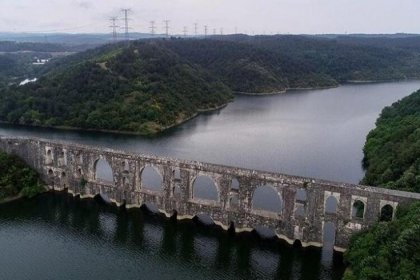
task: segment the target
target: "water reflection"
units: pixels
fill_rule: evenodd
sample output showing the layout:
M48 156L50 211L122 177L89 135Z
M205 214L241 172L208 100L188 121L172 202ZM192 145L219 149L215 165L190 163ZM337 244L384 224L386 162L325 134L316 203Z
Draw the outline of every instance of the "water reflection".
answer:
M98 200L80 200L64 193L49 193L35 199L0 205L0 245L2 249L0 279L21 279L31 275L31 264L38 259L39 278L58 278L68 272L72 279L86 279L87 274L92 279L114 278L137 279L282 279L340 279L343 269L340 254L333 257L334 262L324 263L321 259L321 249L300 249L291 247L280 241L262 240L255 234L232 235L216 227L206 226L190 221L176 222L136 209L127 210L108 205ZM16 251L25 252L24 254L15 254ZM28 233L32 239L27 240Z

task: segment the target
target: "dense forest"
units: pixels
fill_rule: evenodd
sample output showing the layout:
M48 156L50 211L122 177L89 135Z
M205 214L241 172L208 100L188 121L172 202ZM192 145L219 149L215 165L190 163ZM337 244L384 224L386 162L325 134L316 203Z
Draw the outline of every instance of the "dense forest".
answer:
M47 71L36 83L31 83L24 86L13 86L0 93L0 119L13 123L41 126L73 127L87 129L124 131L145 134L155 133L193 116L199 111L215 108L228 103L232 98L230 89L210 75L207 71L187 61L158 43L136 42L127 47L110 45L67 58L54 64L51 71Z
M364 149L365 156L363 162L367 172L362 183L400 190L416 192L420 193L420 90L384 109L376 123L376 128L369 133ZM350 265L344 276L345 280L362 279L420 279L420 203L415 203L407 209L398 207L395 220L390 222L379 222L369 230L353 236L348 250L345 254L345 260Z
M30 168L20 159L18 157L9 155L3 152L0 152L0 201L20 195L27 197L31 197L41 192L45 191L43 184L40 180L38 175L35 171Z
M376 185L389 188L416 192L420 192L420 90L384 109L376 123L376 128L369 133L364 149L364 157L363 164L366 170L365 177L362 182L369 185Z
M346 36L339 36L331 39L318 36L298 36L294 35L280 36L257 36L234 35L223 37L215 37L220 40L244 43L274 54L278 57L291 60L302 68L312 72L322 74L339 83L344 83L354 81L374 81L395 80L420 77L420 36L416 36L404 38L361 38Z
M416 203L407 208L399 208L394 221L375 224L369 231L362 232L353 236L349 247L345 254L345 258L351 265L344 275L344 280L372 279L390 280L399 279L420 279L420 203Z
M349 42L335 38L299 36L237 36L214 36L203 39L182 39L178 38L132 41L129 46L125 43L110 44L54 60L35 70L39 81L24 86L12 85L0 91L0 120L11 123L42 126L69 127L87 129L125 131L142 134L156 133L196 115L200 111L222 106L233 98L232 93L249 93L254 94L280 92L292 88L314 88L333 87L345 82L420 78L420 49L416 48L416 43L410 43L410 47L404 48L394 43L381 47L373 43L356 44L354 40ZM7 60L0 65L11 77L14 67L6 67L13 62Z

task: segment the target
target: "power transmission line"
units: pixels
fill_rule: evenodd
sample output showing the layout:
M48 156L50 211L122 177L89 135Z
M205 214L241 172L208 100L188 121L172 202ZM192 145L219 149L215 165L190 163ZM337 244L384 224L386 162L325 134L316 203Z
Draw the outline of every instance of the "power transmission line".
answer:
M207 37L208 33L208 27L206 24L204 27L204 36Z
M117 39L117 28L120 26L116 25L117 17L112 17L110 18L111 24L109 27L112 28L112 33L113 41L116 41Z
M168 39L169 36L169 25L170 21L168 20L164 20L165 30L165 34Z
M156 25L155 27L155 21L151 21L150 24L151 33L154 37L155 34Z
M187 37L188 31L187 27L185 26L184 25L183 32L184 37Z
M197 36L198 34L198 23L194 23L194 35Z
M123 9L121 10L124 14L124 20L125 40L128 41L129 41L129 28L130 30L128 22L130 19L129 20L128 15L131 11L131 9Z

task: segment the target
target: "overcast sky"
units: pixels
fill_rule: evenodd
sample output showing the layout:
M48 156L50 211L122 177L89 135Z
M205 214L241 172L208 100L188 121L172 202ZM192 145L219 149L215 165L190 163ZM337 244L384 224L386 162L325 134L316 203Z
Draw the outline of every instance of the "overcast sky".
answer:
M155 20L159 32L163 32L163 19L171 20L171 33L181 33L184 26L188 27L189 33L193 32L193 23L197 22L199 26L199 33L203 33L203 26L208 24L210 34L216 27L218 34L223 27L224 33L233 33L236 26L238 32L252 34L289 33L293 34L348 33L420 33L420 0L147 0L0 0L0 31L25 32L65 32L74 33L97 32L110 32L108 18L112 16L122 17L120 8L132 8L131 23L132 31L143 32L149 32L150 21Z

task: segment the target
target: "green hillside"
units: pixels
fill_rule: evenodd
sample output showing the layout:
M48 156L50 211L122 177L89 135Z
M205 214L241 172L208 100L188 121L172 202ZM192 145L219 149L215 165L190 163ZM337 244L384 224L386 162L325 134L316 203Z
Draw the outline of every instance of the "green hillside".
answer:
M420 90L384 109L376 124L376 128L369 133L364 149L364 158L363 162L366 172L363 183L371 185L377 185L390 188L415 192L420 192Z
M216 36L206 39L182 39L133 41L128 48L125 43L111 44L53 60L45 65L28 71L39 78L37 82L21 86L14 85L6 87L7 83L3 81L3 88L0 92L0 121L26 125L121 131L142 134L155 134L190 118L202 111L222 106L232 100L234 92L254 94L281 92L291 88L314 88L333 87L349 81L363 81L420 78L420 50L417 46L417 41L408 41L406 49L403 42L398 44L393 41L381 48L376 42L356 43L359 39L348 42L342 40L303 36ZM10 76L22 72L21 64L6 59L0 60L0 77L2 72Z
M210 109L226 104L232 97L230 90L220 82L212 78L205 70L189 62L157 43L136 42L127 48L121 45L104 47L66 58L46 67L47 71L37 82L21 86L14 86L0 93L0 119L12 123L40 126L48 126L69 127L87 129L123 131L144 134L155 133L195 115L198 111Z
M367 172L362 183L400 190L415 192L420 192L420 90L383 110L376 124L376 128L369 133L364 149L365 158L363 162ZM416 202L407 209L399 207L396 214L396 219L390 222L379 222L370 229L353 236L348 250L345 254L345 261L350 265L344 276L345 280L362 279L420 279L420 203Z

